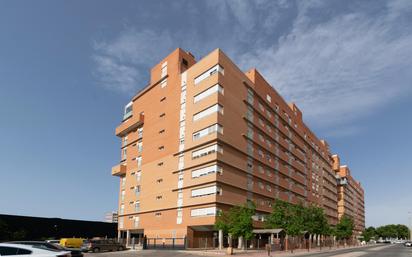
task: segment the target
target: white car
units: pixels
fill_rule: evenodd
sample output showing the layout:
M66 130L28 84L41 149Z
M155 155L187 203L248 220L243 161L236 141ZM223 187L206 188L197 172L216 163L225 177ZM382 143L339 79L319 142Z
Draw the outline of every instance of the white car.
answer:
M71 257L71 253L69 252L65 252L50 250L48 250L34 246L30 245L21 245L4 243L0 243L0 256L25 256L30 255L30 257Z

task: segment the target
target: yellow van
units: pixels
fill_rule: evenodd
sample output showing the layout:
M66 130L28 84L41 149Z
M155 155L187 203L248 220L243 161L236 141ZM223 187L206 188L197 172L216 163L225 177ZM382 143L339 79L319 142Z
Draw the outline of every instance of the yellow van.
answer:
M64 247L73 248L80 248L83 244L84 239L80 238L63 238L61 239L60 240L60 245Z

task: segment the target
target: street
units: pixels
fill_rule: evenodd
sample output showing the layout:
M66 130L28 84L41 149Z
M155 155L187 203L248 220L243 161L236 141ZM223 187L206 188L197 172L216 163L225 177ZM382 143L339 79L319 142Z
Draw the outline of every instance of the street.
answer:
M366 257L406 257L412 255L412 248L407 248L400 244L395 245L377 245L352 249L339 249L331 252L326 250L323 252L315 252L314 249L312 253L298 252L291 254L290 252L274 253L270 256L305 256L310 257L314 256L319 257L357 257L361 256ZM214 252L192 251L180 251L158 250L146 250L142 251L131 251L117 252L95 253L87 253L84 257L126 257L143 256L164 257L175 256L179 257L200 256L223 256L223 253ZM234 256L253 256L260 257L267 256L267 253L262 251L258 252L252 252L238 253Z

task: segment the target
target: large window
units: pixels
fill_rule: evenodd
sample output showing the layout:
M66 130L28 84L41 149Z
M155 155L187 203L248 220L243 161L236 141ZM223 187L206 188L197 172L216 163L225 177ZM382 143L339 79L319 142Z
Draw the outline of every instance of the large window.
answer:
M222 147L216 144L214 145L212 145L192 152L192 158L194 159L202 157L213 153L218 152L223 153L223 151Z
M218 84L215 85L198 94L194 96L194 103L196 103L201 100L213 94L218 92L222 94L223 94L223 88Z
M217 212L217 211L216 207L209 207L205 208L193 209L191 211L191 215L192 217L205 216L215 216Z
M213 67L200 75L194 79L194 83L195 85L199 83L210 76L211 76L216 73L219 72L223 74L224 74L224 69L218 64Z
M195 178L203 176L214 173L223 171L221 170L223 169L219 166L217 165L214 165L210 166L194 170L192 170L192 178Z
M123 119L126 119L130 117L131 115L132 117L132 108L133 102L131 102L127 104L124 109L124 115Z
M220 193L220 188L215 185L213 186L211 186L197 189L193 189L191 193L191 196L194 197L198 197Z
M197 113L193 116L193 121L196 121L201 119L205 117L214 113L218 112L222 114L223 114L223 107L221 105L217 104L214 105L209 107Z
M194 133L193 134L193 140L196 140L208 135L212 134L216 132L223 134L223 128L222 126L218 124L214 124L214 125L207 127L201 130Z

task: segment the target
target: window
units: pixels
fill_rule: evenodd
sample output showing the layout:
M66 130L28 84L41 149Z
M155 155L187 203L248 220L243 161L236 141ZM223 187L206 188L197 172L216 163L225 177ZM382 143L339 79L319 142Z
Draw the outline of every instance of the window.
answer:
M258 182L258 185L260 189L264 189L264 186L262 182Z
M219 72L222 74L224 74L224 69L218 64L216 65L200 75L194 79L194 83L195 85L199 83L210 76L211 76L216 73Z
M208 127L194 133L193 134L193 140L196 140L208 135L212 134L216 132L223 134L223 128L222 126L218 124L214 124L214 125Z
M124 202L125 196L125 190L122 190L121 193L121 202Z
M258 154L260 158L264 158L264 155L262 150L260 149L258 149Z
M126 146L128 142L128 137L126 136L124 137L123 138L123 142L122 146Z
M138 196L140 195L141 187L139 186L141 185L135 187L135 195Z
M214 113L218 112L222 114L223 114L223 107L221 105L217 104L214 105L205 109L200 112L196 113L198 114L193 115L193 121L196 121Z
M220 172L222 171L222 168L220 166L216 165L211 165L213 166L210 166L194 170L192 170L192 178L196 178L210 174Z
M258 169L259 173L264 174L264 170L262 166L260 165L259 164Z
M124 218L123 217L119 217L118 220L118 224L119 228L123 228L124 226Z
M162 88L165 88L167 85L167 78L163 79L160 83L160 87Z
M121 183L122 187L125 187L126 181L126 177L122 177L121 179Z
M265 109L263 105L262 105L259 101L258 106L262 113L263 112L264 114Z
M198 189L193 189L191 192L191 196L194 197L199 197L203 196L216 194L220 192L220 189L215 185L216 186L211 186Z
M136 178L137 182L140 182L141 178L141 173L139 170L136 174Z
M139 226L139 217L134 217L134 226L135 228Z
M209 207L207 208L192 209L191 212L191 217L208 216L215 216L217 212L217 211L216 207Z
M272 191L271 186L270 185L266 185L266 190L270 192Z
M127 148L123 148L122 155L122 160L126 160L127 158Z
M218 152L223 153L223 151L222 147L216 144L214 145L212 145L192 152L192 158L194 159L202 157L213 153Z
M142 141L139 141L137 144L137 148L139 155L142 151Z
M135 204L135 210L136 212L140 211L140 201L136 201Z
M143 127L139 127L137 131L138 133L138 138L141 138L142 136L143 131Z
M124 214L124 204L121 204L119 212L120 215Z
M124 110L124 114L123 118L124 120L132 116L133 111L132 108L133 102L129 102L125 107Z
M165 77L167 74L167 62L165 62L162 64L161 71L161 78Z
M136 158L137 162L137 168L140 169L142 164L142 157L140 156Z
M196 103L201 100L217 92L223 94L223 88L218 84L217 84L213 86L200 93L195 96L194 97L194 103Z
M271 96L267 94L266 96L266 100L271 103Z
M32 251L20 248L15 247L1 246L0 247L0 256L18 255L31 255Z

